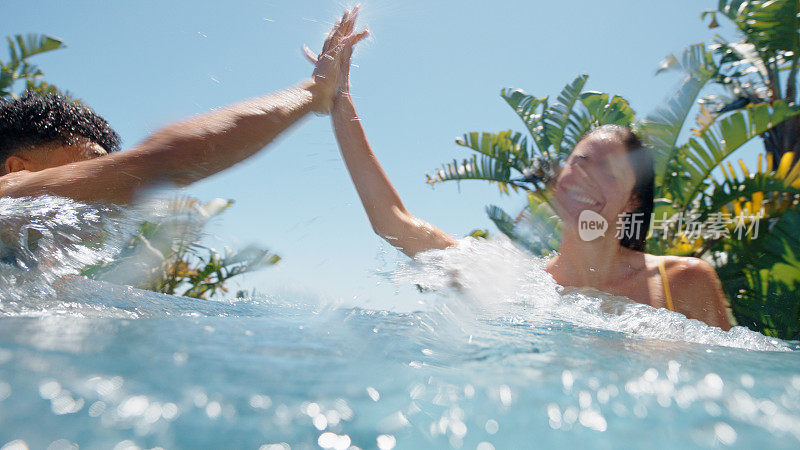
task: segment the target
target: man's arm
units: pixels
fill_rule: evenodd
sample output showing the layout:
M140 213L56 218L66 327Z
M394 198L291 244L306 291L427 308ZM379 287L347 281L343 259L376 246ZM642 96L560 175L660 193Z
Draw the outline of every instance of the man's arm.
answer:
M14 172L3 177L0 186L0 196L24 196L46 194L62 196L84 201L106 201L116 203L128 203L140 189L162 182L182 186L212 175L245 159L260 150L287 128L316 107L319 101L314 92L314 81L307 81L296 87L261 98L253 99L165 127L134 148L93 159L32 172Z
M245 159L262 149L281 133L311 111L328 112L339 83L338 76L343 51L350 48L365 35L351 33L355 14L349 10L333 29L326 42L311 79L291 88L264 97L252 99L180 122L172 124L157 132L140 145L126 151L84 161L34 172L21 171L4 176L0 182L0 196L23 196L45 194L64 196L84 201L104 201L122 203L130 202L139 190L161 182L185 185L212 175Z

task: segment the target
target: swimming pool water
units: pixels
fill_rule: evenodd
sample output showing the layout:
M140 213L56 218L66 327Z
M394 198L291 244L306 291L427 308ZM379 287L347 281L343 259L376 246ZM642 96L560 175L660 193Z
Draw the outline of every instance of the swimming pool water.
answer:
M108 249L75 247L59 256L63 266L40 264L23 270L5 263L0 298L0 444L15 448L338 448L510 448L569 447L616 448L737 447L797 448L800 443L800 354L797 343L774 340L738 327L726 333L674 313L578 290L559 290L542 270L542 263L505 242L465 241L458 249L424 255L420 262L405 264L391 272L396 282L420 284L421 311L404 313L328 305L314 299L264 296L237 300L201 301L159 294L67 275L68 260L83 263ZM92 210L70 205L79 219Z

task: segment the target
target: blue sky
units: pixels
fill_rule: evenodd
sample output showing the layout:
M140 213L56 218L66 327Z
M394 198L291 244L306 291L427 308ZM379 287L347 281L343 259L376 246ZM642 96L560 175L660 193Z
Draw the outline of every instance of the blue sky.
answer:
M525 201L521 196L501 197L496 187L479 181L428 186L424 176L444 162L469 155L453 143L455 137L467 131L524 130L520 121L498 96L500 88L514 86L539 96L554 95L580 72L590 74L588 88L623 95L640 115L649 112L677 87L676 75L653 75L662 57L695 42L708 41L714 34L698 19L702 10L716 7L716 1L481 1L363 0L360 24L369 27L373 35L355 52L352 79L354 98L373 148L412 213L459 237L478 227L494 230L483 209L494 203L516 212ZM69 48L35 58L49 81L72 92L108 119L129 148L169 122L216 107L286 87L310 75L310 66L300 53L303 42L318 50L330 26L350 3L323 1L151 1L73 2L12 0L3 2L0 26L4 35L33 32L61 37ZM239 247L252 242L270 247L284 257L280 267L247 276L232 287L255 288L262 293L299 292L344 302L391 307L404 287L393 286L375 273L404 257L373 235L341 160L327 117L308 117L267 150L232 169L190 187L184 192L206 200L219 196L237 201L211 228L215 241Z

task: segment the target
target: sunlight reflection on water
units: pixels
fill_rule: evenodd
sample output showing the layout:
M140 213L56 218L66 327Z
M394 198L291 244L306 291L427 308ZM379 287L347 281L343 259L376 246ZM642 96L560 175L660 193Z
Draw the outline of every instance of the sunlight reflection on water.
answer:
M578 291L560 292L543 270L542 263L505 242L464 241L457 250L425 254L420 264L405 264L391 273L397 282L418 284L433 291L397 301L427 304L424 311L409 313L338 307L302 297L260 297L238 300L198 301L65 276L90 259L107 257L109 245L85 249L73 242L72 251L59 253L60 265L38 263L23 271L5 261L0 292L0 443L13 448L134 447L369 448L513 448L530 441L539 446L676 446L796 447L800 441L800 357L796 345L740 329L725 333L674 313ZM44 216L72 206L82 213L62 217L92 217L90 206L40 204ZM53 221L47 222L63 239L78 229ZM97 211L98 228L109 222L123 233L122 222ZM13 204L5 203L6 218L16 217Z

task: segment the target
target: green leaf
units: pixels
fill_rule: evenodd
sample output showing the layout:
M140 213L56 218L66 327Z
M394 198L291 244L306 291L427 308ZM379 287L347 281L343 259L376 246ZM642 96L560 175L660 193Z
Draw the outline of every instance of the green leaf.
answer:
M800 189L787 185L783 179L777 178L772 173L757 173L750 177L742 180L736 179L727 179L714 187L713 191L707 197L702 204L703 206L699 212L703 216L709 213L721 211L722 207L726 206L734 201L742 198L747 199L752 199L755 193L761 193L767 196L775 196L782 197L786 195L800 195Z
M7 65L0 63L0 97L14 96L13 87L17 80L25 80L28 88L38 93L48 93L57 91L56 87L40 80L42 72L37 66L28 62L27 57L65 47L59 39L39 34L27 34L7 37L10 60Z
M501 96L514 110L523 122L531 135L537 147L538 151L549 158L549 152L551 144L547 135L544 131L543 116L544 112L548 107L548 97L541 98L537 98L528 94L524 90L510 88L506 88L501 91Z
M732 238L726 244L727 262L717 269L731 303L734 314L740 324L769 335L785 339L800 339L800 299L797 295L800 285L800 240L797 235L797 231L800 227L800 212L789 208L770 229L762 228L763 234L756 239L741 241Z
M558 102L551 105L545 110L542 122L544 126L544 131L548 138L550 144L559 155L568 154L580 138L582 134L573 124L570 119L573 114L573 108L581 96L582 90L586 83L589 75L583 74L578 76L570 83L565 86L557 98ZM566 144L567 148L562 148L563 144Z
M507 186L529 190L523 184L512 180L512 170L516 171L516 177L522 176L523 172L531 163L526 138L519 133L510 130L497 133L468 133L456 140L457 144L481 154L480 161L475 154L471 159L466 159L459 163L456 159L451 163L445 164L431 175L426 175L429 184L455 180L484 180L498 182L502 192L508 193Z
M615 94L606 108L603 117L599 119L599 124L602 125L613 124L625 126L630 126L635 119L635 113L626 99Z
M720 36L715 36L713 43L710 47L719 57L719 68L724 65L729 66L735 70L733 74L737 79L742 77L751 73L756 73L760 76L762 81L768 79L770 75L769 70L754 44L743 40L736 42L730 42ZM724 79L721 83L725 84Z
M467 236L467 237L471 237L477 239L488 239L489 237L489 233L488 229L475 229L470 232Z
M473 132L465 134L463 137L456 139L456 144L473 150L477 152L502 162L522 172L531 162L529 155L527 143L527 138L520 133L509 130L496 133L481 133Z
M738 111L718 121L699 136L691 139L685 145L681 146L666 165L666 172L662 179L664 190L679 208L685 208L709 187L711 183L710 175L716 167L748 141L758 136L778 124L800 112L797 108L788 106L782 100L771 104L757 104Z
M539 255L540 250L536 243L527 238L524 234L518 232L517 225L517 221L500 207L492 205L487 205L486 210L487 214L499 231L509 238L513 242L534 254Z
M490 204L486 209L487 214L501 232L515 241L516 236L514 232L515 224L514 219L501 208Z
M7 70L5 66L0 67L0 98L7 96L11 94L11 89L14 82L17 78L15 72L8 70Z
M690 111L694 105L701 90L716 74L718 69L713 60L711 53L706 50L704 44L696 44L685 49L679 58L672 55L667 59L673 61L669 68L680 70L684 73L685 77L677 91L643 120L639 128L647 144L655 150L654 158L655 162L656 184L660 186L667 162L675 157L677 152L676 142Z
M718 10L731 20L736 20L740 14L740 10L748 6L749 0L719 0L718 5Z
M498 182L501 192L508 194L508 190L506 186L511 186L516 189L530 190L525 185L512 181L511 176L510 167L507 162L483 155L479 161L476 154L471 157L460 162L455 159L452 163L444 164L441 169L434 172L433 176L427 175L428 184L434 184L447 181L476 180L480 180Z
M44 81L38 80L30 80L30 79L26 81L26 91L37 94L42 95L53 94L61 92L57 86L48 83Z
M486 207L487 214L501 232L514 242L537 256L545 256L557 249L560 239L561 222L553 210L546 202L533 195L529 195L529 203L515 219L497 206L490 205Z
M627 100L619 96L615 95L609 101L609 94L595 91L588 91L581 94L580 101L585 107L588 113L588 117L583 118L585 130L580 130L582 134L586 132L591 128L599 126L613 124L625 126L630 126L635 118L635 112L630 106Z
M9 51L12 63L16 64L32 56L42 53L66 47L61 40L56 38L41 34L32 34L18 34L7 38L9 46Z
M737 26L745 35L748 41L754 44L759 51L769 54L774 54L778 52L794 52L798 50L798 31L800 27L800 5L797 0L746 1L739 0L726 1L722 0L719 5L719 10L735 22Z
M191 197L177 197L167 204L169 211L166 215L141 224L139 234L111 261L84 269L83 274L92 278L133 285L140 288L171 294L179 292L184 296L206 299L225 289L225 281L240 274L276 264L281 257L266 249L250 246L237 252L227 251L224 257L214 250L199 243L203 236L203 227L210 219L226 210L234 202L218 198L204 204Z

